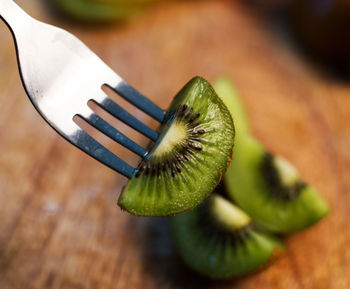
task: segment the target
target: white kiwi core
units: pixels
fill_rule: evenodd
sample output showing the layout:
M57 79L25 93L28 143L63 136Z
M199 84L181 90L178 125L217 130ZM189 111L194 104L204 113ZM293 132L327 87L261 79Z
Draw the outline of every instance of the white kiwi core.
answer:
M212 207L212 211L215 219L218 224L222 226L226 229L232 230L236 230L248 225L251 221L250 217L244 212L240 209L219 195L211 196Z
M186 140L187 134L187 128L186 124L180 121L175 120L170 126L161 140L156 148L153 153L153 156L157 158L165 156L172 151L175 147L180 145Z
M296 168L285 159L281 157L274 157L273 163L279 175L282 184L286 186L289 186L294 184L298 181L299 177L299 174Z

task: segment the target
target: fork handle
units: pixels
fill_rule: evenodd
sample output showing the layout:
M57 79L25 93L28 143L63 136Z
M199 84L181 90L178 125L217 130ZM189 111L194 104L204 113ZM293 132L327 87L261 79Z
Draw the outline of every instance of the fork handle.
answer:
M0 18L4 20L4 21L8 26L12 32L13 34L18 31L25 31L27 27L28 29L28 24L34 20L31 16L30 16L12 0L0 0Z

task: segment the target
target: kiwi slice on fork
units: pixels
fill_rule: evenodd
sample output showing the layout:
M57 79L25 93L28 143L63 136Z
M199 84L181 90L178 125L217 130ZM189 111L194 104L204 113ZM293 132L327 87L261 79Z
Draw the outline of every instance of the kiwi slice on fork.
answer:
M192 208L200 204L215 188L223 176L232 158L235 131L230 113L222 101L217 95L211 85L203 78L195 77L176 95L165 117L165 121L160 129L160 136L148 155L139 165L137 174L129 181L119 197L118 205L134 215L153 216L164 216L176 214Z
M260 225L271 231L278 233L283 233L294 232L308 227L320 220L329 213L329 207L313 187L303 181L295 167L282 157L274 155L268 152L260 142L253 137L249 129L248 121L237 93L227 79L221 79L216 82L215 88L226 104L234 118L237 133L235 144L235 157L228 170L224 180L229 196Z
M279 239L263 231L254 225L250 217L238 207L220 195L214 193L198 207L192 210L171 218L172 233L175 245L180 255L183 259L192 269L205 276L215 279L224 279L249 273L258 269L272 258L283 246Z

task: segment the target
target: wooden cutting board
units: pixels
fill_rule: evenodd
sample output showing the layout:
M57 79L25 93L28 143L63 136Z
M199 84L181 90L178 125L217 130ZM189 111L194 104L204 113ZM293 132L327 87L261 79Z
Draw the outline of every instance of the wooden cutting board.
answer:
M314 288L350 288L350 202L349 198L350 156L350 85L319 73L303 57L272 30L269 22L259 17L247 8L229 1L184 1L157 8L127 23L106 27L86 27L63 21L47 10L39 0L17 0L19 4L34 16L69 29L85 42L123 77L162 107L166 108L175 93L194 75L200 75L213 82L220 74L229 76L240 91L250 117L255 134L271 151L281 154L296 165L304 179L313 184L332 207L332 213L324 220L309 230L285 238L286 249L282 256L267 268L253 275L233 281L213 282L200 277L186 268L175 253L169 237L166 219L137 218L121 211L116 204L119 192L126 180L73 147L55 133L36 113L22 88L17 69L12 39L5 25L0 25L0 276L0 289L33 288L37 289L124 288L161 289L212 288L287 288L291 289ZM134 164L137 160L109 142L110 147ZM147 123L152 123L141 113L133 109L135 114ZM145 139L133 133L135 140L145 145Z

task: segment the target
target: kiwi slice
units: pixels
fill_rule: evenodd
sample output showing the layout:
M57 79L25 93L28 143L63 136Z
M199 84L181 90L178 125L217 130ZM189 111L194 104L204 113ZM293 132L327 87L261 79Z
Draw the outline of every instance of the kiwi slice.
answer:
M203 78L195 77L176 95L166 115L165 121L161 127L159 140L153 146L146 159L139 165L137 173L127 184L123 190L118 201L119 206L133 214L147 216L161 216L172 215L192 208L200 204L214 189L220 181L232 158L234 137L235 132L231 115L222 101L217 95L211 85Z
M225 178L225 183L229 196L260 225L271 231L278 233L294 232L308 227L315 223L328 214L329 210L327 205L314 188L302 181L296 168L280 156L276 156L270 153L251 135L246 115L237 94L228 80L222 79L216 83L215 88L231 112L235 121L236 129L237 133L235 145L235 157L229 168Z
M54 0L53 3L63 12L67 15L71 17L80 21L97 23L100 22L110 22L127 18L133 15L141 12L147 8L154 3L159 2L159 0Z
M281 242L276 238L261 230L253 224L251 219L246 213L229 201L217 194L213 194L207 199L201 205L193 210L184 213L171 218L171 222L173 238L179 253L184 260L191 268L199 273L208 277L217 279L222 278L228 278L252 272L260 267L274 256L283 247Z

